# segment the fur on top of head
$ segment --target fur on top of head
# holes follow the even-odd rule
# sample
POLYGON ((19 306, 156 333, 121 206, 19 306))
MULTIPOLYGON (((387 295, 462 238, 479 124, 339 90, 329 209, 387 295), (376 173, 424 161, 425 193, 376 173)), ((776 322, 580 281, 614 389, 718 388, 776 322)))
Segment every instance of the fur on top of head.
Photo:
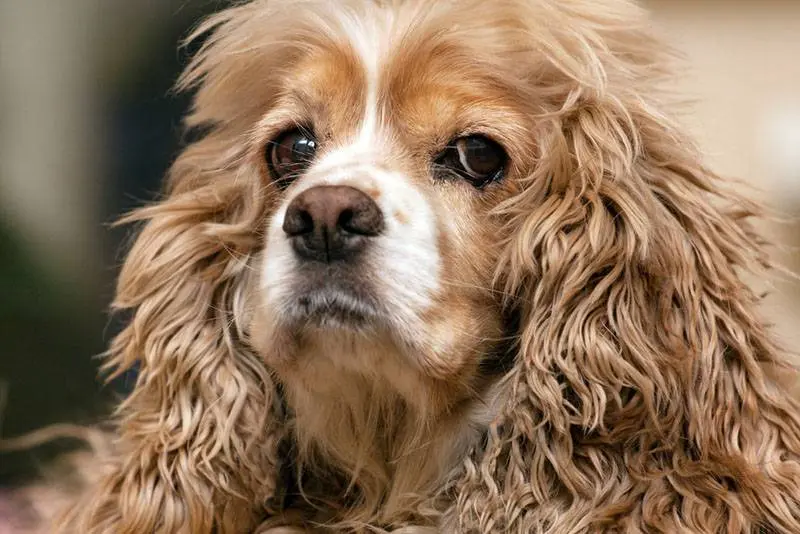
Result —
POLYGON ((256 0, 231 7, 203 23, 193 37, 206 39, 179 84, 196 95, 186 124, 209 131, 180 154, 169 175, 165 199, 132 215, 145 222, 122 270, 115 307, 134 311, 129 326, 114 340, 107 366, 119 372, 139 362, 142 370, 133 393, 119 406, 116 444, 104 471, 60 522, 61 531, 86 533, 405 532, 523 533, 638 532, 800 532, 800 422, 797 403, 774 381, 769 369, 789 365, 756 310, 758 299, 741 279, 740 271, 768 265, 759 239, 749 226, 750 204, 725 192, 675 122, 661 84, 670 77, 670 58, 640 9, 626 0, 594 0, 256 0))

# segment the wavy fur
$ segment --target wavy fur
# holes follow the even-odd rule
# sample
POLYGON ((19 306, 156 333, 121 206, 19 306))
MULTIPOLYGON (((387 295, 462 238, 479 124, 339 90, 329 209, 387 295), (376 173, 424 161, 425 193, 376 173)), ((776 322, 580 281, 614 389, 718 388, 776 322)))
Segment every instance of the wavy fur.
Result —
MULTIPOLYGON (((445 1, 426 6, 429 28, 466 28, 457 40, 497 39, 495 32, 470 32, 480 24, 500 32, 516 62, 515 75, 503 71, 528 101, 536 150, 519 192, 493 209, 504 228, 492 295, 521 318, 513 367, 498 384, 503 402, 487 431, 485 442, 456 464, 440 487, 413 506, 426 507, 428 524, 396 532, 530 533, 553 534, 592 532, 798 533, 800 524, 800 406, 776 381, 773 369, 796 375, 756 309, 759 300, 742 280, 742 273, 770 267, 762 243, 748 222, 757 209, 724 189, 679 127, 668 118, 669 102, 659 88, 669 78, 671 61, 640 9, 620 0, 502 0, 455 9, 445 1)), ((61 521, 58 531, 84 534, 302 532, 282 508, 281 465, 289 461, 278 448, 289 430, 276 379, 250 344, 247 328, 253 310, 248 279, 259 256, 265 216, 273 201, 273 188, 240 177, 253 173, 254 159, 245 147, 257 125, 251 120, 273 105, 276 95, 269 81, 305 49, 336 37, 325 12, 347 7, 324 2, 273 3, 256 0, 224 11, 199 28, 196 36, 210 34, 180 85, 198 91, 188 125, 211 124, 213 132, 180 155, 171 172, 166 199, 128 219, 146 221, 121 273, 115 309, 133 311, 129 325, 112 344, 107 367, 119 373, 139 361, 142 371, 132 395, 119 406, 117 439, 105 472, 61 521)), ((347 2, 353 10, 398 7, 404 2, 347 2)), ((366 514, 352 516, 365 524, 381 503, 378 489, 366 514)), ((344 522, 330 528, 363 530, 344 522)))

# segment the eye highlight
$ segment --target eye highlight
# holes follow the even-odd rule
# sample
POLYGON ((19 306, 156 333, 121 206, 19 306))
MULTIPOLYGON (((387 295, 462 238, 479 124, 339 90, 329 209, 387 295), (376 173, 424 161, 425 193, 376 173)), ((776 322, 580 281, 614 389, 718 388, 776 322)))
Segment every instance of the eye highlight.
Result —
POLYGON ((497 143, 482 135, 471 135, 455 139, 447 147, 434 161, 434 173, 445 178, 454 174, 466 180, 476 188, 480 188, 492 182, 502 179, 508 157, 504 149, 497 143))
POLYGON ((307 168, 313 160, 317 149, 317 141, 313 134, 304 128, 294 128, 283 132, 276 137, 274 141, 269 142, 266 148, 265 154, 270 172, 274 181, 285 185, 307 168))

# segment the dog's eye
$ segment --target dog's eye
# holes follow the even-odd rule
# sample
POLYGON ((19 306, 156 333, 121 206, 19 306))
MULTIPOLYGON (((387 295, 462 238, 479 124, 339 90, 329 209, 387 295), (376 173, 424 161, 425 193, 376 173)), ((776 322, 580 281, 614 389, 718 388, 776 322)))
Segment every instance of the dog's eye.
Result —
POLYGON ((317 148, 317 142, 313 135, 303 128, 297 128, 282 133, 273 141, 268 144, 267 151, 268 164, 274 180, 280 183, 285 183, 295 177, 309 166, 313 159, 317 148))
POLYGON ((456 139, 435 159, 435 169, 441 172, 457 175, 467 180, 474 186, 479 188, 502 178, 507 159, 504 149, 497 143, 481 135, 473 135, 456 139))

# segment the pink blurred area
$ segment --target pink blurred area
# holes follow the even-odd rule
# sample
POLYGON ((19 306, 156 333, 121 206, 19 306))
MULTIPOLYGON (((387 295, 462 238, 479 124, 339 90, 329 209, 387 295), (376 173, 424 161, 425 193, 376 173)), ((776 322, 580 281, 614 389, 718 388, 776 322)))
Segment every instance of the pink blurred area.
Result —
POLYGON ((29 530, 23 527, 24 519, 21 515, 18 503, 13 500, 10 493, 0 491, 0 534, 32 534, 29 530))

